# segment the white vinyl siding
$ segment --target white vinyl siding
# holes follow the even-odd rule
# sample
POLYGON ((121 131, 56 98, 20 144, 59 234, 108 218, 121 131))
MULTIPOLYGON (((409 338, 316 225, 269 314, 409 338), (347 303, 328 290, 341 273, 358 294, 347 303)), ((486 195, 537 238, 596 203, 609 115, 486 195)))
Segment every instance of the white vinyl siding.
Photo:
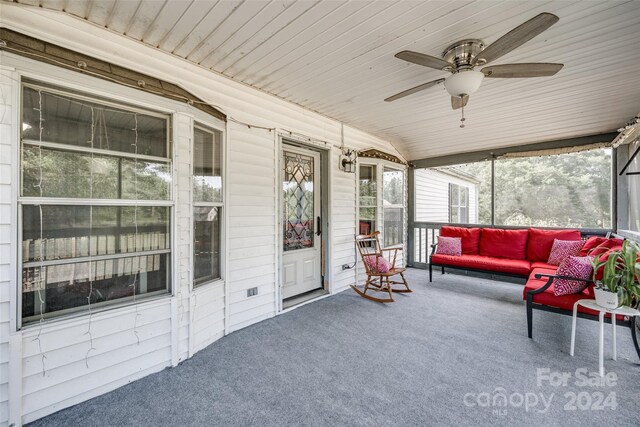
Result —
POLYGON ((438 171, 430 169, 416 169, 414 177, 415 197, 415 221, 420 222, 440 222, 445 223, 449 222, 449 184, 453 184, 469 188, 469 224, 477 223, 478 218, 477 201, 477 185, 473 182, 438 171))

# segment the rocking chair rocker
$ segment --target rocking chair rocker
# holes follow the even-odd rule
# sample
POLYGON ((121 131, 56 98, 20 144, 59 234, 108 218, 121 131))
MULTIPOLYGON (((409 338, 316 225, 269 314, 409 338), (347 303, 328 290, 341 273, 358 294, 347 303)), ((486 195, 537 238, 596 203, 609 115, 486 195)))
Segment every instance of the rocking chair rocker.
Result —
POLYGON ((405 268, 395 268, 398 248, 381 248, 378 236, 380 232, 376 230, 373 234, 358 235, 356 238, 356 243, 366 271, 367 277, 363 291, 354 285, 351 286, 358 294, 367 299, 374 301, 383 303, 394 302, 392 292, 405 293, 413 292, 408 285, 404 275, 405 268), (379 298, 367 294, 368 291, 381 292, 388 292, 388 298, 379 298), (384 258, 383 252, 394 252, 391 263, 384 258), (402 281, 397 281, 391 280, 392 276, 400 275, 402 281), (402 285, 406 288, 395 288, 391 285, 402 285))

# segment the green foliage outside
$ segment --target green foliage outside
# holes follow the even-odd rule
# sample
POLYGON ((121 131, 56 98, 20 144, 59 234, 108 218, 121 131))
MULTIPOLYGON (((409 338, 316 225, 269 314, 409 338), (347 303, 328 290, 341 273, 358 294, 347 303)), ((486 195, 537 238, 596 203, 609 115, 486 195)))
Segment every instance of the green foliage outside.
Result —
MULTIPOLYGON (((495 221, 496 225, 554 227, 611 228, 611 149, 598 149, 584 152, 538 157, 533 157, 496 160, 495 165, 495 221)), ((456 166, 456 168, 472 175, 479 179, 478 198, 479 210, 478 223, 483 224, 491 224, 491 171, 490 162, 480 162, 456 166)))

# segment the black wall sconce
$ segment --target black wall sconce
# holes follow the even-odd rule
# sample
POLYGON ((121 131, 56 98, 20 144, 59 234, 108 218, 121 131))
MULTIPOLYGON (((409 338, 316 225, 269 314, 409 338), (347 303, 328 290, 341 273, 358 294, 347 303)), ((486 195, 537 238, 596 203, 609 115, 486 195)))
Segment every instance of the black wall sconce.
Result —
POLYGON ((357 154, 355 150, 345 150, 343 149, 340 157, 339 164, 340 169, 345 172, 350 173, 355 173, 356 169, 356 154, 357 154))

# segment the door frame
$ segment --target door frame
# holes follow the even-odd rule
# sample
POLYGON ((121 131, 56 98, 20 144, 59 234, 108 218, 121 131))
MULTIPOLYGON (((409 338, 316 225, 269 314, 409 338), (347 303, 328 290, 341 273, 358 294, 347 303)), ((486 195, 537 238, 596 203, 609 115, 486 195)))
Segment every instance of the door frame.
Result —
POLYGON ((331 214, 330 202, 331 198, 331 178, 332 169, 330 165, 334 155, 332 146, 322 141, 316 141, 309 138, 300 138, 289 134, 289 132, 283 133, 276 132, 275 157, 275 197, 276 205, 275 232, 276 249, 275 300, 275 313, 280 314, 297 308, 305 304, 327 296, 333 293, 331 253, 331 242, 332 230, 329 219, 331 214), (322 227, 321 244, 321 257, 322 255, 322 243, 324 243, 324 271, 321 265, 321 279, 328 294, 322 295, 305 302, 283 310, 282 286, 283 250, 282 230, 283 224, 283 207, 282 174, 281 170, 283 150, 286 146, 296 147, 317 152, 320 156, 320 184, 321 188, 320 201, 320 211, 322 227))

